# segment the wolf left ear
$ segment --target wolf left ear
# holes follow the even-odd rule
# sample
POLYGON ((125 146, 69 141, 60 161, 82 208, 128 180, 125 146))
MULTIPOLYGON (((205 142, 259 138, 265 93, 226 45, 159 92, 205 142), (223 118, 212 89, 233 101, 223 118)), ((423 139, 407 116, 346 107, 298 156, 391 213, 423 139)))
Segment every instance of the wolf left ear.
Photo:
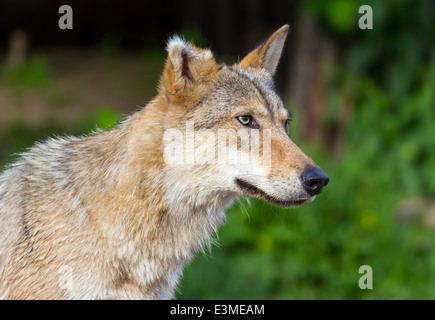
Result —
POLYGON ((240 62, 236 65, 240 68, 262 68, 266 70, 271 74, 274 75, 280 58, 282 53, 283 48, 289 29, 289 25, 284 25, 270 36, 269 39, 251 52, 240 62))
POLYGON ((190 94, 201 89, 202 85, 206 85, 214 79, 213 75, 217 72, 218 66, 210 50, 198 48, 179 37, 175 36, 169 40, 167 46, 168 56, 160 81, 160 85, 171 102, 181 102, 187 99, 190 94))

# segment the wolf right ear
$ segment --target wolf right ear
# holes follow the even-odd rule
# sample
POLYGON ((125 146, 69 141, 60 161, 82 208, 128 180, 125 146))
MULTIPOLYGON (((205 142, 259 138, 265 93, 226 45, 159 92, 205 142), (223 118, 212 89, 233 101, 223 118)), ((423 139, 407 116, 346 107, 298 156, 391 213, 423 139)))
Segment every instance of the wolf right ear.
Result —
POLYGON ((218 70, 218 66, 210 50, 202 49, 196 47, 177 36, 174 36, 169 40, 167 45, 168 57, 160 81, 161 87, 170 101, 175 102, 179 101, 193 89, 198 89, 201 84, 209 83, 213 80, 213 76, 218 70))
POLYGON ((270 36, 268 40, 248 54, 242 61, 236 65, 240 68, 262 68, 266 70, 271 74, 274 75, 280 58, 282 53, 283 48, 289 29, 289 25, 284 25, 270 36))

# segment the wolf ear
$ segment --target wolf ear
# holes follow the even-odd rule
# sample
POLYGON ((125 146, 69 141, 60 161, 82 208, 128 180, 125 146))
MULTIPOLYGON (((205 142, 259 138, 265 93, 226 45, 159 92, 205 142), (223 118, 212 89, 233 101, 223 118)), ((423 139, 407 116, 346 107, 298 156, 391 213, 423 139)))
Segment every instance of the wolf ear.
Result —
POLYGON ((236 65, 240 68, 263 68, 269 72, 270 74, 274 75, 280 58, 282 53, 283 48, 289 29, 289 25, 284 25, 270 36, 269 39, 251 52, 240 62, 236 65))
POLYGON ((198 89, 202 84, 206 84, 213 80, 213 76, 218 70, 218 66, 210 50, 202 49, 196 47, 177 36, 173 36, 168 42, 167 47, 168 55, 161 79, 161 86, 168 98, 172 101, 178 100, 193 89, 198 89))

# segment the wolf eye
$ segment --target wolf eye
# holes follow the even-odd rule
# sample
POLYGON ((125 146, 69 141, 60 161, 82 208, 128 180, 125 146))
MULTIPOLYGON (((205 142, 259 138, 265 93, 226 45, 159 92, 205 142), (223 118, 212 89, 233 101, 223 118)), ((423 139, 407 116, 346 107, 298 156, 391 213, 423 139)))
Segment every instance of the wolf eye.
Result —
POLYGON ((246 126, 250 125, 251 121, 252 121, 252 117, 249 115, 241 115, 243 116, 238 116, 237 118, 240 123, 246 126))
POLYGON ((292 119, 287 119, 285 122, 285 129, 288 134, 289 134, 289 124, 291 120, 292 119))

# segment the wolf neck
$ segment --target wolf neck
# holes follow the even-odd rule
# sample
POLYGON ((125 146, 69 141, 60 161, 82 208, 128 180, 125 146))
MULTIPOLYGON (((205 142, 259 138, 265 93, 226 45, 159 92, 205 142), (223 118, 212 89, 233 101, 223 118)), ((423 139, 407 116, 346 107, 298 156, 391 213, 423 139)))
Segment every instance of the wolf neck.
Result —
POLYGON ((124 212, 125 218, 116 217, 116 221, 134 221, 136 226, 121 226, 124 234, 128 233, 125 239, 133 240, 145 250, 147 256, 153 257, 155 263, 161 263, 168 269, 185 264, 191 259, 194 253, 202 249, 210 240, 213 233, 217 231, 225 218, 225 209, 229 207, 236 195, 231 192, 224 192, 201 186, 192 174, 187 174, 169 167, 164 163, 162 153, 162 137, 164 129, 162 123, 162 110, 155 105, 158 101, 154 101, 139 113, 127 121, 121 129, 126 131, 127 140, 125 145, 129 166, 124 170, 118 170, 119 181, 113 193, 121 196, 118 209, 113 208, 110 212, 124 212))
MULTIPOLYGON (((165 201, 166 208, 159 213, 166 217, 166 224, 161 225, 168 233, 172 235, 173 242, 171 246, 174 251, 175 256, 183 256, 187 258, 192 254, 202 249, 205 244, 209 245, 213 233, 217 233, 219 228, 225 219, 225 211, 231 204, 234 198, 234 194, 206 190, 196 187, 188 186, 189 181, 174 180, 171 184, 166 186, 165 201)), ((172 177, 166 181, 171 181, 172 177)))

